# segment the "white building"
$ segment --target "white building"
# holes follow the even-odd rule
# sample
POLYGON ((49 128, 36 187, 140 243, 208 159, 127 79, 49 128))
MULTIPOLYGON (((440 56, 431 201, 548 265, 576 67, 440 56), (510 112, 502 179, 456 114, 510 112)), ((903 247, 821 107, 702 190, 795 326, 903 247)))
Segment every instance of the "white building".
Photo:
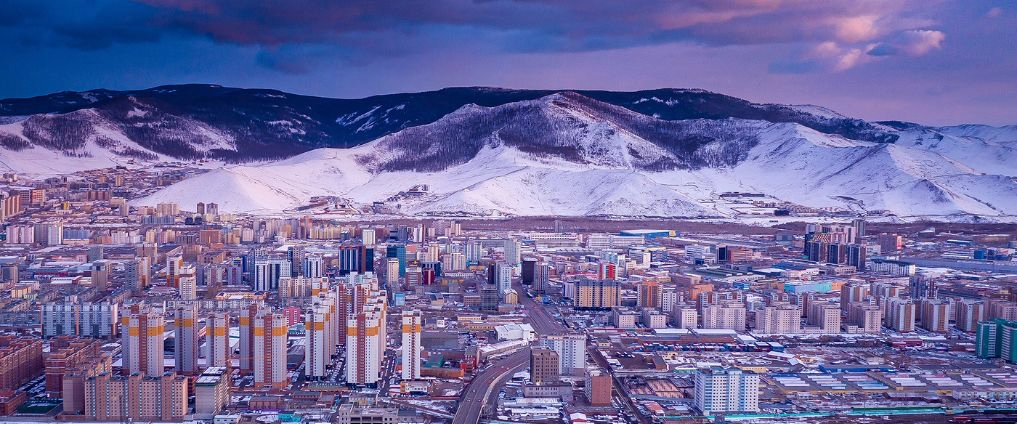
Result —
POLYGON ((421 338, 423 322, 421 313, 418 311, 403 311, 402 316, 402 379, 407 380, 414 380, 421 378, 421 338))
POLYGON ((321 278, 323 275, 325 267, 323 257, 319 255, 308 255, 303 258, 302 264, 303 270, 303 276, 307 278, 321 278))
POLYGON ((784 303, 770 306, 766 306, 760 309, 755 312, 756 326, 756 332, 766 334, 795 334, 801 332, 801 319, 802 315, 801 310, 797 305, 788 304, 784 303))
POLYGON ((254 290, 259 291, 270 291, 277 290, 280 278, 287 276, 291 276, 291 262, 286 258, 257 258, 255 264, 255 279, 254 290))
POLYGON ((191 374, 198 371, 198 367, 197 362, 199 350, 198 335, 199 337, 198 324, 198 308, 196 303, 191 302, 183 306, 179 306, 174 312, 174 329, 175 349, 174 353, 175 365, 177 372, 187 374, 191 374))
POLYGON ((559 369, 562 374, 581 375, 585 372, 586 366, 586 335, 582 334, 566 334, 564 335, 551 335, 544 338, 542 344, 546 347, 553 350, 558 354, 559 360, 559 369))
POLYGON ((350 317, 347 321, 346 350, 346 380, 347 384, 366 385, 375 385, 380 379, 381 355, 385 346, 385 342, 381 336, 384 331, 380 329, 385 325, 383 321, 383 315, 375 311, 365 311, 350 317))
POLYGON ((269 310, 262 310, 255 316, 253 342, 254 381, 256 386, 280 388, 285 386, 288 381, 286 369, 286 363, 288 324, 286 317, 281 314, 274 314, 269 310))
POLYGON ((507 291, 511 289, 511 282, 513 270, 512 265, 506 262, 497 262, 495 265, 495 284, 499 290, 499 296, 503 296, 507 291))
POLYGON ((697 310, 694 306, 688 305, 683 305, 679 306, 676 306, 672 312, 675 327, 683 329, 693 329, 698 328, 698 321, 699 315, 697 310))
POLYGON ((365 246, 372 246, 376 244, 376 233, 375 229, 370 228, 362 229, 361 234, 362 241, 365 246))
POLYGON ((705 305, 702 309, 702 319, 703 323, 702 328, 707 329, 728 329, 740 332, 744 332, 746 328, 746 309, 743 303, 739 302, 727 302, 727 303, 715 305, 705 305))
POLYGON ((206 367, 228 367, 230 364, 230 354, 231 350, 229 337, 230 319, 230 315, 225 312, 213 312, 206 317, 205 326, 206 341, 205 346, 206 367))
POLYGON ((759 393, 759 379, 758 375, 738 369, 714 367, 706 369, 699 369, 695 377, 695 385, 694 406, 704 415, 711 415, 724 412, 756 412, 760 410, 758 403, 759 393))
POLYGON ((646 308, 641 311, 641 321, 644 327, 654 329, 667 328, 668 316, 656 309, 646 308))
POLYGON ((321 378, 327 376, 326 366, 331 363, 331 355, 334 351, 334 345, 330 346, 329 319, 331 318, 329 308, 321 304, 316 304, 305 315, 305 364, 304 373, 309 378, 321 378))

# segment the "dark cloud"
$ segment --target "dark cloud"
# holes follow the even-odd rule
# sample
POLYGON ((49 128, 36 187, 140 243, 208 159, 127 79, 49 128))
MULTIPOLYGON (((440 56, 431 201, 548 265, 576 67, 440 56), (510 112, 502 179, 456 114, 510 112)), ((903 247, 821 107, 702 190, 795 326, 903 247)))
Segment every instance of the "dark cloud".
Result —
MULTIPOLYGON (((851 43, 868 41, 903 30, 913 29, 918 21, 905 5, 914 3, 865 0, 850 2, 818 2, 809 0, 571 1, 515 1, 417 0, 395 1, 354 0, 343 1, 319 0, 262 1, 234 0, 140 0, 136 3, 105 0, 106 10, 92 19, 66 17, 69 22, 56 21, 53 28, 68 36, 86 38, 70 42, 87 49, 116 43, 147 42, 154 38, 150 31, 175 31, 228 43, 274 47, 287 44, 345 44, 352 38, 374 37, 378 44, 402 42, 399 34, 436 32, 465 29, 497 38, 505 50, 556 51, 590 51, 685 41, 717 46, 831 41, 851 43), (515 37, 498 36, 512 33, 515 37)), ((62 7, 57 3, 47 3, 51 9, 62 7)))
MULTIPOLYGON (((254 87, 267 87, 320 95, 351 96, 432 89, 450 85, 495 85, 550 88, 569 87, 616 89, 699 86, 762 101, 808 101, 890 119, 922 120, 918 113, 949 121, 948 111, 931 108, 931 104, 964 104, 959 110, 992 114, 997 122, 1013 121, 999 118, 1013 110, 1015 56, 1011 54, 1017 20, 1011 1, 883 0, 829 1, 803 0, 423 0, 103 0, 69 1, 0 0, 0 38, 5 42, 5 56, 19 65, 0 68, 0 96, 31 95, 68 89, 129 88, 198 81, 254 87), (858 88, 879 84, 898 88, 893 101, 861 102, 858 88), (972 92, 995 94, 995 107, 982 107, 957 96, 972 92), (929 102, 928 84, 953 87, 929 102)), ((881 90, 867 95, 888 95, 881 90)))
POLYGON ((28 0, 6 0, 0 8, 0 27, 5 26, 11 26, 25 23, 26 22, 44 17, 48 14, 48 8, 44 2, 28 0))

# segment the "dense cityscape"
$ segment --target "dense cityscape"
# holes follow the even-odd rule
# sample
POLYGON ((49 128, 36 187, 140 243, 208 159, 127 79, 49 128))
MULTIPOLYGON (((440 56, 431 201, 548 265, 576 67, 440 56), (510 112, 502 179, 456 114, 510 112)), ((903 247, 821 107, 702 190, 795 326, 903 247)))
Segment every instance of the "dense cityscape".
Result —
POLYGON ((39 180, 4 174, 0 268, 0 414, 10 421, 189 422, 475 423, 480 422, 664 423, 712 420, 777 421, 890 416, 925 421, 985 419, 1017 412, 1017 311, 1015 233, 1012 225, 879 223, 856 217, 815 215, 771 226, 702 222, 535 218, 470 220, 385 218, 358 221, 300 215, 272 217, 221 213, 214 193, 197 205, 130 205, 132 186, 154 185, 144 172, 110 169, 39 180))

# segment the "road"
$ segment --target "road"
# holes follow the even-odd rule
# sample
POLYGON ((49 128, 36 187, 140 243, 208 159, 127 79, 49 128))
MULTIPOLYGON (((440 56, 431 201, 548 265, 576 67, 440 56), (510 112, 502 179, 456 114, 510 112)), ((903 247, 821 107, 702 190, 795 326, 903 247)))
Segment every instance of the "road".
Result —
MULTIPOLYGON (((452 424, 477 424, 489 400, 494 388, 499 386, 504 379, 528 365, 530 349, 526 348, 495 361, 490 367, 479 372, 465 389, 452 424)), ((527 315, 526 322, 533 327, 538 336, 545 335, 558 335, 567 333, 567 329, 559 320, 554 318, 542 304, 538 304, 534 299, 527 296, 521 284, 516 282, 514 287, 519 295, 520 302, 527 315)))
POLYGON ((522 285, 517 282, 514 287, 518 294, 520 303, 527 312, 527 321, 538 335, 559 335, 567 333, 567 328, 557 319, 552 316, 547 310, 545 305, 537 303, 534 298, 529 297, 526 293, 522 285))
MULTIPOLYGON (((520 302, 528 312, 528 321, 539 335, 566 334, 568 330, 561 321, 550 314, 546 305, 538 303, 532 298, 526 295, 521 285, 514 287, 520 295, 520 302)), ((650 422, 641 414, 633 401, 623 389, 618 378, 612 372, 612 378, 614 382, 614 392, 633 416, 638 417, 641 423, 650 422)), ((611 370, 600 352, 595 349, 589 355, 604 371, 611 370)))
POLYGON ((474 424, 478 423, 493 389, 501 381, 509 377, 520 369, 528 364, 530 349, 525 348, 493 362, 491 366, 479 372, 465 389, 457 409, 453 424, 474 424))

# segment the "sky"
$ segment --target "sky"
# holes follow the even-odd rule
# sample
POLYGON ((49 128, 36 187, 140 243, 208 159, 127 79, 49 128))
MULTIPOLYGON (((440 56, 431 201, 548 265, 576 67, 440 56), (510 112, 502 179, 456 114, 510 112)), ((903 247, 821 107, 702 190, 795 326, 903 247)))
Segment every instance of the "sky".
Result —
POLYGON ((0 98, 25 97, 66 90, 135 89, 178 83, 207 83, 250 88, 269 88, 324 97, 357 98, 378 94, 431 90, 452 86, 489 86, 513 88, 633 90, 669 87, 706 89, 758 102, 822 105, 844 114, 871 120, 902 120, 934 125, 969 123, 1017 124, 1017 2, 1009 0, 850 0, 581 0, 577 1, 479 0, 273 0, 69 0, 63 1, 3 0, 0 24, 0 98))

